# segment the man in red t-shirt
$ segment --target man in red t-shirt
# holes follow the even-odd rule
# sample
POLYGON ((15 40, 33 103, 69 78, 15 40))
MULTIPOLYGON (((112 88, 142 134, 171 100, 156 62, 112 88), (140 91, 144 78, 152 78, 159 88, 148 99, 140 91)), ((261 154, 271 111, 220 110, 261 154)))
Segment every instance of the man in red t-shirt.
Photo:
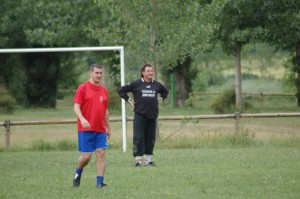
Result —
POLYGON ((91 65, 89 70, 90 74, 90 80, 80 85, 79 86, 74 97, 74 111, 78 118, 77 124, 78 130, 78 149, 81 153, 81 156, 79 157, 75 175, 73 182, 74 187, 80 187, 80 181, 83 169, 89 162, 92 156, 94 151, 96 155, 97 172, 96 183, 96 187, 103 187, 107 185, 104 182, 104 175, 106 166, 105 153, 105 149, 108 148, 107 139, 109 139, 111 134, 109 121, 108 100, 108 92, 106 88, 101 85, 101 81, 103 73, 103 69, 102 65, 96 64, 91 65))

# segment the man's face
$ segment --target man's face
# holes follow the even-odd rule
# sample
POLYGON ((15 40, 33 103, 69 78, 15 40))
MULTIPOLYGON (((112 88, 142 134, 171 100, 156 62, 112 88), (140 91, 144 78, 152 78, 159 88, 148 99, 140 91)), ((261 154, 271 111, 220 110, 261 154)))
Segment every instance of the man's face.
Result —
POLYGON ((154 71, 153 67, 148 66, 144 69, 146 70, 142 72, 143 75, 145 80, 152 80, 154 75, 154 71))
POLYGON ((96 85, 100 84, 101 82, 102 77, 103 73, 103 69, 101 68, 93 68, 95 69, 91 72, 90 73, 92 83, 96 85))

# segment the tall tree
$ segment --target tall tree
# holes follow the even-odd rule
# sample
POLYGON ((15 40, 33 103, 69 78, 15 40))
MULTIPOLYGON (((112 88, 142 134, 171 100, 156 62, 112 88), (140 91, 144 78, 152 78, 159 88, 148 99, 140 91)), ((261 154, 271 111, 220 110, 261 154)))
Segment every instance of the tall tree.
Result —
MULTIPOLYGON (((20 12, 21 10, 19 6, 22 0, 10 1, 1 0, 0 15, 0 48, 17 48, 24 47, 26 44, 24 32, 18 29, 24 26, 22 20, 20 20, 20 12)), ((25 72, 25 68, 23 67, 21 56, 5 54, 0 54, 0 62, 1 60, 0 69, 0 87, 6 90, 9 90, 12 95, 16 98, 19 103, 24 103, 26 98, 25 93, 25 84, 23 83, 27 81, 25 72)))
MULTIPOLYGON (((163 67, 168 67, 172 71, 176 68, 177 73, 176 77, 177 87, 181 92, 190 90, 190 84, 187 82, 191 80, 189 74, 184 72, 189 70, 190 65, 185 65, 187 59, 187 54, 190 59, 197 53, 200 53, 209 47, 208 40, 209 33, 211 29, 205 17, 203 17, 205 4, 211 2, 207 0, 198 1, 192 0, 167 0, 163 1, 153 0, 145 0, 137 1, 125 0, 117 2, 113 0, 102 0, 98 2, 101 6, 103 18, 107 18, 112 19, 113 23, 109 23, 104 28, 94 29, 92 34, 97 38, 106 38, 105 44, 117 44, 125 46, 125 52, 126 68, 137 71, 138 67, 144 63, 149 62, 154 64, 158 73, 157 78, 164 81, 166 80, 164 75, 159 75, 163 67), (178 85, 180 81, 182 85, 178 85), (109 32, 109 38, 107 35, 109 32)), ((187 97, 187 93, 177 97, 182 97, 177 101, 184 101, 187 97)))
POLYGON ((264 0, 260 3, 262 4, 261 8, 263 12, 267 19, 266 27, 266 41, 278 48, 287 50, 291 52, 294 67, 292 69, 295 73, 297 77, 295 83, 297 90, 296 96, 297 98, 297 106, 300 106, 300 0, 275 0, 277 1, 269 0, 264 0))
POLYGON ((242 96, 241 63, 241 55, 242 47, 247 44, 251 42, 255 42, 260 34, 262 33, 261 21, 261 17, 258 5, 256 1, 248 0, 215 0, 212 5, 211 13, 212 13, 215 26, 215 39, 220 42, 225 52, 229 55, 234 55, 236 61, 235 72, 235 84, 236 104, 236 108, 238 111, 242 111, 242 96))
MULTIPOLYGON (((208 42, 208 37, 211 29, 207 22, 206 18, 203 14, 204 5, 211 0, 164 0, 166 1, 150 0, 135 1, 127 0, 120 1, 110 0, 95 0, 81 1, 83 0, 50 1, 20 0, 18 5, 13 5, 21 11, 16 13, 17 20, 24 24, 17 29, 23 34, 24 45, 19 47, 61 47, 84 46, 104 46, 121 45, 125 46, 125 58, 127 67, 135 69, 145 62, 154 63, 158 72, 160 72, 162 67, 176 68, 180 69, 179 65, 186 63, 186 55, 193 57, 194 54, 201 52, 209 47, 208 42)), ((48 59, 48 66, 52 67, 57 63, 57 59, 48 59)), ((38 56, 30 58, 37 59, 35 63, 42 63, 38 56)), ((184 79, 183 73, 178 72, 178 78, 184 79)), ((58 67, 50 71, 57 71, 59 76, 61 71, 58 67)), ((9 19, 6 24, 13 22, 13 19, 9 19)), ((117 57, 112 57, 111 61, 117 60, 117 57)), ((49 89, 55 89, 58 87, 53 87, 49 85, 49 89)), ((163 78, 163 76, 158 75, 159 80, 163 78)), ((188 89, 188 84, 184 88, 188 89)))
MULTIPOLYGON (((86 42, 86 34, 81 30, 80 25, 85 23, 89 16, 88 9, 84 16, 80 18, 81 9, 85 11, 86 3, 82 6, 80 0, 72 4, 72 1, 54 1, 15 0, 17 1, 3 1, 1 5, 2 11, 0 37, 0 44, 2 48, 60 47, 79 46, 86 42)), ((56 107, 55 101, 58 85, 62 81, 74 84, 76 67, 68 67, 60 62, 70 57, 69 55, 55 54, 54 53, 36 54, 28 53, 30 54, 15 55, 1 54, 0 83, 5 87, 16 97, 19 103, 31 106, 56 107)), ((75 63, 69 60, 70 66, 75 63)), ((87 5, 92 7, 92 3, 87 5)))

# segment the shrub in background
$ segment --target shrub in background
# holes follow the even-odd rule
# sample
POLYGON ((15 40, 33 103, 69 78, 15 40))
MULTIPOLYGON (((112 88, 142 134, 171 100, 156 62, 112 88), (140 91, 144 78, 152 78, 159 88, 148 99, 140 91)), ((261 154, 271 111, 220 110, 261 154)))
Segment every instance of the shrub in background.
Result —
MULTIPOLYGON (((235 102, 235 92, 233 89, 229 89, 227 90, 226 90, 218 97, 216 99, 211 105, 211 107, 217 115, 218 114, 233 113, 236 111, 235 102)), ((251 112, 251 111, 253 108, 253 106, 249 103, 244 101, 242 106, 243 108, 242 112, 251 112)))
POLYGON ((60 140, 56 142, 52 143, 46 141, 42 139, 40 139, 32 141, 31 149, 35 151, 49 151, 53 150, 66 151, 76 150, 77 148, 77 142, 72 140, 60 140))
POLYGON ((52 144, 41 139, 37 139, 39 140, 35 140, 32 142, 32 146, 31 148, 35 151, 49 151, 54 149, 55 148, 51 145, 52 144))
POLYGON ((0 88, 0 113, 13 113, 14 109, 16 105, 16 100, 11 96, 9 92, 5 90, 0 88))
POLYGON ((62 140, 58 141, 58 142, 54 144, 54 149, 62 151, 67 151, 76 150, 77 148, 77 142, 72 140, 62 140))
POLYGON ((226 135, 225 138, 226 141, 227 139, 227 143, 233 146, 248 146, 255 145, 255 134, 253 133, 249 133, 248 129, 242 128, 241 128, 235 132, 236 133, 226 135))
POLYGON ((216 99, 211 105, 211 107, 214 111, 214 112, 218 114, 229 113, 235 112, 235 91, 231 89, 227 90, 226 90, 218 97, 216 99))

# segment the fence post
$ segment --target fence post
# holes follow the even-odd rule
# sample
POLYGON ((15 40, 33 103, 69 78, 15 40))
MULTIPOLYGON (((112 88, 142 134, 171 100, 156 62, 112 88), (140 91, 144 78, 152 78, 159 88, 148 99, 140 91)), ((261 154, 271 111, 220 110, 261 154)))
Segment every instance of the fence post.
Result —
POLYGON ((260 92, 261 100, 261 108, 263 108, 264 104, 264 96, 263 92, 260 92))
POLYGON ((6 120, 4 124, 5 128, 5 144, 6 148, 10 148, 10 120, 6 120))
POLYGON ((239 112, 235 112, 235 132, 238 133, 239 131, 239 130, 240 124, 239 126, 240 118, 240 113, 239 112))

